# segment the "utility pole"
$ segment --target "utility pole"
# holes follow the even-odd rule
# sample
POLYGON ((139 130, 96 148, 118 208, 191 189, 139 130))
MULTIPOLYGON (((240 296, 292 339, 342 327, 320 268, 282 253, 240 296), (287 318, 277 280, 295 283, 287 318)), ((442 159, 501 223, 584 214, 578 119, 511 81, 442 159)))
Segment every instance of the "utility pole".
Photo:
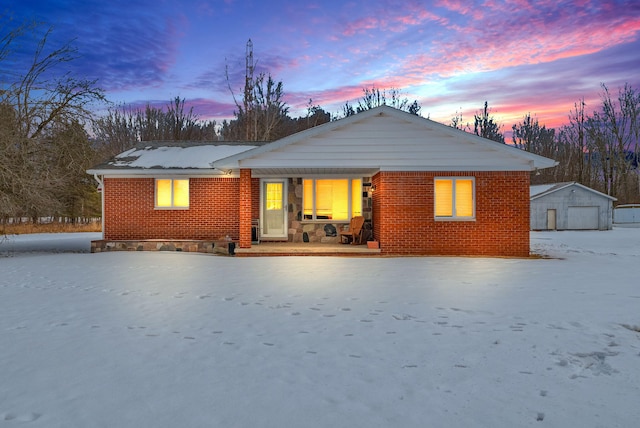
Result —
POLYGON ((246 46, 246 60, 245 83, 244 104, 246 117, 245 134, 246 141, 254 141, 257 136, 257 116, 254 110, 254 83, 253 76, 254 72, 253 45, 251 39, 249 39, 246 46), (252 124, 254 129, 252 134, 251 130, 252 124))

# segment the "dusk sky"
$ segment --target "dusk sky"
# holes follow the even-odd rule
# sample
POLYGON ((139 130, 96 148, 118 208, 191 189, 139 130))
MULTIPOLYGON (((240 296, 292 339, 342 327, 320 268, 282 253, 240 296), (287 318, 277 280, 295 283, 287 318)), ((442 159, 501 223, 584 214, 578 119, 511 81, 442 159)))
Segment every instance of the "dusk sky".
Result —
MULTIPOLYGON (((458 111, 467 123, 487 100, 494 116, 506 132, 528 112, 549 128, 565 124, 575 102, 584 97, 589 113, 598 106, 602 83, 606 84, 614 96, 625 81, 640 91, 640 2, 636 0, 607 1, 587 0, 505 0, 368 1, 200 0, 181 1, 155 0, 4 0, 1 7, 3 36, 10 18, 14 19, 10 26, 31 18, 53 26, 52 44, 73 39, 81 57, 69 65, 78 76, 95 79, 113 103, 164 105, 177 96, 185 98, 201 118, 216 119, 233 118, 234 103, 224 73, 228 66, 232 89, 240 95, 244 80, 246 43, 251 38, 258 72, 265 71, 282 83, 292 116, 302 115, 309 100, 336 115, 347 100, 356 104, 364 87, 398 88, 406 98, 420 102, 423 116, 448 124, 458 111)), ((0 76, 8 70, 0 63, 0 76)))

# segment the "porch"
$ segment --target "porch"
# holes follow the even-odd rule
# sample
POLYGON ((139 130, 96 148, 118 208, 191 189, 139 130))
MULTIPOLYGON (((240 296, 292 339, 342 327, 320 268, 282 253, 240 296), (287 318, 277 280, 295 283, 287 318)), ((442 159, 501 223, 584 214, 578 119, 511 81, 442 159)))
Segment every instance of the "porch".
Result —
POLYGON ((235 257, 242 257, 279 256, 347 256, 351 257, 370 256, 380 256, 381 252, 379 248, 371 249, 365 244, 361 245, 357 245, 334 243, 313 243, 309 242, 305 243, 283 242, 260 242, 262 243, 252 245, 251 248, 235 248, 235 257))

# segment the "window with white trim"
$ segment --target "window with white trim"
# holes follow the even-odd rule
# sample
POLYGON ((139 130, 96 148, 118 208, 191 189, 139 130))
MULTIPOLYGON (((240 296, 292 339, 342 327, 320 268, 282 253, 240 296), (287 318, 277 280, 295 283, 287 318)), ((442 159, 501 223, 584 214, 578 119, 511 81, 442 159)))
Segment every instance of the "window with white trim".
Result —
POLYGON ((155 208, 174 209, 185 209, 189 207, 189 179, 155 179, 155 208))
POLYGON ((439 177, 434 180, 435 197, 434 200, 434 211, 436 219, 475 219, 475 179, 472 177, 439 177))
POLYGON ((343 178, 339 179, 303 179, 303 220, 337 220, 348 221, 354 216, 358 216, 362 215, 362 179, 355 179, 343 178))

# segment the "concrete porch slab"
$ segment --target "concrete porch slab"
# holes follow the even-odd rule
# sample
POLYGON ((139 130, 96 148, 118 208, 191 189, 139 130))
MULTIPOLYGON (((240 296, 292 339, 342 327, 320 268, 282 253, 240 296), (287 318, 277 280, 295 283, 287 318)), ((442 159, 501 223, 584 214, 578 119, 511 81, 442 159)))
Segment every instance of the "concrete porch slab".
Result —
POLYGON ((259 244, 255 244, 250 248, 240 248, 236 247, 235 254, 238 257, 280 256, 380 256, 381 252, 379 248, 375 249, 371 249, 364 245, 336 244, 306 243, 300 243, 284 242, 280 243, 272 242, 263 242, 259 244))

